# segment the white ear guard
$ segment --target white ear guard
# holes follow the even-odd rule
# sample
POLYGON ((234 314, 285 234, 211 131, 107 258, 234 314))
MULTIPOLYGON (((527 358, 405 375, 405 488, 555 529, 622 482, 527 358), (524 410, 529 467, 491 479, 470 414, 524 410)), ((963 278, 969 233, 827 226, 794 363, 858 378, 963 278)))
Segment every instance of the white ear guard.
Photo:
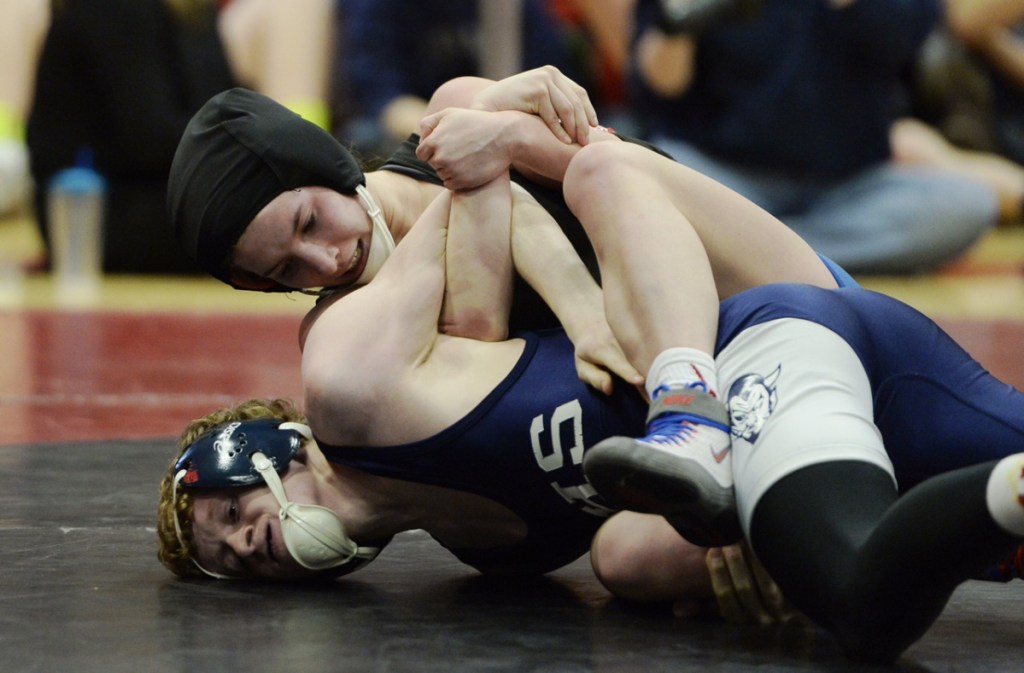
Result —
POLYGON ((343 524, 334 512, 322 506, 296 503, 288 501, 280 478, 269 459, 261 453, 256 453, 251 457, 255 467, 264 478, 271 491, 281 506, 280 516, 284 541, 288 550, 297 563, 308 569, 319 570, 334 568, 355 559, 373 560, 381 550, 376 548, 360 547, 346 535, 343 524))
MULTIPOLYGON (((334 512, 321 506, 289 502, 278 472, 284 470, 297 452, 303 441, 312 439, 312 434, 307 425, 271 419, 258 419, 221 425, 200 437, 187 448, 176 464, 171 497, 176 501, 178 485, 188 489, 201 488, 248 487, 264 481, 281 506, 282 535, 289 552, 299 565, 312 570, 339 569, 339 574, 354 571, 380 554, 380 548, 359 546, 347 536, 342 523, 334 512)), ((208 570, 192 559, 197 568, 211 577, 226 579, 230 577, 208 570)), ((177 514, 173 519, 179 543, 186 548, 177 514)))

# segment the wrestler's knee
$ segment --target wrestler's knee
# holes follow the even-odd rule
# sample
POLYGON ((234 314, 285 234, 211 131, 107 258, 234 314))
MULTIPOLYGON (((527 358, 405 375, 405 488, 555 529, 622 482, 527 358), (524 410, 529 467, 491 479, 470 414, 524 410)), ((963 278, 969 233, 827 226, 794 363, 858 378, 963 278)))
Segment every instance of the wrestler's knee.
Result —
POLYGON ((611 592, 616 595, 628 594, 637 577, 636 550, 631 543, 632 536, 627 527, 620 525, 619 516, 617 515, 604 524, 593 539, 591 547, 591 563, 597 579, 611 592))
POLYGON ((900 605, 889 600, 882 589, 883 584, 857 570, 857 563, 845 563, 839 555, 849 556, 853 553, 846 549, 837 554, 835 566, 831 572, 821 573, 811 583, 793 577, 809 570, 797 557, 788 559, 781 567, 776 556, 765 566, 791 604, 834 635, 846 656, 853 660, 874 663, 887 663, 892 661, 921 635, 906 624, 899 624, 900 605))
POLYGON ((703 599, 707 597, 709 584, 705 563, 706 550, 686 542, 660 516, 623 512, 614 516, 605 523, 594 538, 591 549, 591 560, 596 576, 607 589, 619 598, 647 602, 675 601, 687 598, 703 599))
POLYGON ((921 602, 901 586, 894 584, 891 572, 871 572, 862 563, 844 587, 844 591, 836 597, 842 607, 834 619, 833 632, 847 657, 853 660, 880 664, 894 661, 906 649, 923 636, 941 611, 944 602, 921 602))
POLYGON ((563 191, 567 204, 577 214, 583 209, 609 198, 614 198, 617 191, 625 188, 629 183, 630 167, 636 165, 631 150, 641 149, 622 142, 595 142, 580 149, 569 163, 563 181, 563 191))

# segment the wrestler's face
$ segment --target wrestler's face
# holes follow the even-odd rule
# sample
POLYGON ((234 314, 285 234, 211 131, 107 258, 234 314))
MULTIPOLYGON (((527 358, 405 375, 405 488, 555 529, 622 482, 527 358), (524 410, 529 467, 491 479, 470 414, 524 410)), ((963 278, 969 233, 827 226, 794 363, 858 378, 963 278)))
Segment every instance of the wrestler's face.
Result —
POLYGON ((371 220, 356 196, 344 195, 325 187, 305 187, 281 193, 263 208, 244 231, 235 247, 232 261, 237 285, 257 290, 265 289, 273 282, 296 289, 320 287, 333 287, 350 285, 360 276, 365 266, 371 235, 371 220))
MULTIPOLYGON (((196 559, 203 568, 222 575, 241 578, 287 579, 311 578, 324 573, 307 569, 297 563, 288 552, 282 533, 279 515, 280 505, 267 486, 242 489, 231 489, 195 495, 192 526, 196 559)), ((299 460, 292 460, 282 480, 289 501, 305 504, 321 504, 323 483, 299 460)))

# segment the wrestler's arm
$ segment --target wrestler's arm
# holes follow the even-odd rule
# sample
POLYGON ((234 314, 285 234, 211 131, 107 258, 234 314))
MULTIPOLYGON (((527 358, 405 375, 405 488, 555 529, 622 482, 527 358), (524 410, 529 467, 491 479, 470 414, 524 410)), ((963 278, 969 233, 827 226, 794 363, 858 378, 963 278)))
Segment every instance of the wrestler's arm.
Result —
MULTIPOLYGON (((576 348, 576 364, 581 380, 604 392, 611 392, 613 373, 635 385, 642 383, 642 377, 624 356, 605 319, 600 290, 556 222, 539 204, 522 189, 513 190, 512 248, 516 270, 541 296, 557 316, 576 348)), ((465 109, 447 109, 447 125, 442 126, 435 138, 440 146, 464 153, 456 163, 469 166, 473 177, 506 171, 510 165, 528 175, 537 175, 527 164, 513 159, 515 154, 559 181, 579 146, 559 141, 539 115, 520 112, 487 112, 465 109), (502 138, 516 139, 514 148, 502 138)), ((482 107, 518 106, 527 110, 536 97, 544 98, 544 90, 556 88, 535 75, 537 70, 496 83, 480 78, 466 77, 453 80, 439 88, 430 104, 435 107, 459 104, 480 105, 480 97, 487 101, 482 107)), ((574 89, 551 96, 562 101, 574 100, 577 109, 590 105, 584 90, 566 79, 574 89)), ((618 139, 604 130, 589 129, 595 139, 618 139)), ((457 273, 455 264, 449 263, 449 275, 457 273)), ((471 264, 467 269, 470 277, 476 272, 471 264)))
POLYGON ((482 187, 452 193, 445 257, 446 283, 439 329, 446 334, 488 341, 499 341, 507 338, 513 285, 513 256, 511 239, 512 199, 509 175, 506 171, 482 187))
MULTIPOLYGON (((482 187, 457 193, 444 192, 433 201, 410 230, 418 232, 422 228, 435 229, 443 224, 445 235, 445 251, 435 262, 443 266, 445 282, 442 287, 442 303, 437 312, 428 308, 427 315, 433 315, 433 327, 446 334, 488 341, 503 340, 507 335, 513 280, 513 266, 510 237, 511 201, 509 178, 506 174, 482 187)), ((354 288, 343 288, 318 300, 314 308, 304 316, 299 333, 300 349, 304 349, 309 331, 328 307, 353 292, 354 288)), ((405 297, 405 292, 381 297, 384 302, 405 297)), ((384 283, 379 283, 372 294, 378 295, 384 283)), ((412 240, 414 245, 424 236, 418 233, 412 240)), ((431 286, 425 285, 423 289, 429 299, 431 286)), ((436 254, 436 250, 426 249, 423 254, 436 254)), ((431 304, 425 301, 421 306, 426 309, 431 304)))
MULTIPOLYGON (((372 434, 374 419, 380 415, 372 407, 389 399, 389 390, 402 390, 416 366, 427 358, 438 338, 437 325, 444 295, 445 279, 444 258, 450 197, 443 195, 431 204, 371 281, 365 286, 321 300, 303 322, 303 349, 301 367, 306 414, 319 439, 330 443, 347 443, 363 440, 372 434)), ((405 421, 404 412, 399 408, 394 423, 405 421)))
POLYGON ((589 137, 589 129, 598 125, 597 114, 586 90, 552 66, 543 66, 507 77, 498 81, 473 76, 456 78, 445 83, 436 90, 428 103, 424 117, 448 107, 464 107, 489 112, 516 110, 541 118, 555 137, 565 144, 587 144, 589 137))
MULTIPOLYGON (((771 282, 805 282, 834 288, 835 281, 808 245, 783 224, 726 187, 654 152, 637 150, 632 156, 651 177, 645 188, 659 187, 680 211, 686 214, 708 253, 721 297, 725 297, 743 289, 771 282)), ((543 181, 561 183, 569 163, 581 147, 559 141, 539 117, 519 111, 488 112, 448 107, 423 122, 430 132, 416 150, 421 159, 429 160, 451 189, 473 184, 511 166, 528 176, 542 176, 543 181)), ((495 99, 516 102, 516 97, 502 89, 509 80, 497 82, 478 78, 458 78, 439 88, 432 103, 438 107, 455 105, 472 106, 475 98, 499 92, 495 99)), ((598 128, 591 130, 591 140, 619 140, 612 134, 598 128)))
POLYGON ((606 394, 612 391, 612 373, 634 385, 641 385, 644 377, 627 361, 605 318, 603 293, 562 230, 548 212, 523 190, 516 188, 513 192, 512 233, 512 253, 516 270, 537 292, 556 316, 574 345, 576 369, 581 380, 606 394))
MULTIPOLYGON (((440 431, 448 421, 444 413, 453 406, 474 405, 481 391, 473 374, 475 364, 484 364, 489 352, 470 346, 466 339, 443 341, 438 328, 446 298, 446 250, 452 247, 452 259, 463 265, 476 264, 475 283, 486 288, 495 321, 507 320, 508 310, 500 297, 511 294, 510 203, 507 177, 468 194, 443 193, 431 203, 369 284, 321 301, 304 323, 305 335, 302 368, 306 413, 319 439, 330 443, 353 444, 397 443, 440 431)), ((472 336, 480 329, 483 306, 450 296, 454 304, 446 317, 449 332, 459 336, 472 336)))
POLYGON ((782 623, 800 616, 786 603, 780 591, 744 543, 722 548, 704 549, 685 540, 660 516, 630 512, 620 512, 608 520, 593 538, 591 560, 596 575, 606 588, 619 598, 636 602, 672 604, 676 616, 687 617, 705 614, 717 614, 730 623, 782 623))
POLYGON ((559 319, 575 347, 575 364, 581 380, 606 394, 612 391, 612 373, 635 385, 643 384, 643 377, 626 359, 605 318, 602 292, 554 219, 523 188, 511 186, 507 172, 483 187, 453 193, 449 216, 445 263, 447 280, 440 329, 446 334, 490 341, 504 340, 507 336, 508 319, 511 302, 513 269, 534 287, 559 319))
MULTIPOLYGON (((519 88, 510 88, 511 78, 498 82, 476 77, 462 77, 448 82, 438 88, 431 100, 421 124, 421 139, 416 156, 432 165, 449 189, 463 189, 488 181, 501 172, 513 168, 532 181, 550 185, 560 183, 570 160, 584 143, 618 139, 611 133, 597 125, 578 126, 572 143, 552 132, 553 127, 538 114, 532 113, 534 98, 543 97, 544 86, 529 90, 532 94, 518 93, 519 88)), ((580 97, 573 99, 559 91, 560 96, 573 101, 573 111, 586 108, 580 97)), ((587 96, 581 87, 578 96, 587 96)))

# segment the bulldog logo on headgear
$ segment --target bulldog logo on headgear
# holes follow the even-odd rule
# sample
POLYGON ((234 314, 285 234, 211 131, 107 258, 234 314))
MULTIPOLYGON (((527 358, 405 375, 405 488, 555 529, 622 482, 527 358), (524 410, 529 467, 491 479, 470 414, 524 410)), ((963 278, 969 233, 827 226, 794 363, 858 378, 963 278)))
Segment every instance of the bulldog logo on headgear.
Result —
POLYGON ((732 435, 752 443, 756 441, 767 420, 777 406, 777 383, 781 370, 781 363, 767 376, 751 373, 738 378, 729 389, 727 403, 730 413, 732 435))
POLYGON ((244 444, 244 434, 238 442, 233 439, 234 432, 240 427, 241 423, 234 422, 227 425, 218 433, 216 438, 213 443, 213 448, 217 453, 221 461, 233 460, 244 444))

